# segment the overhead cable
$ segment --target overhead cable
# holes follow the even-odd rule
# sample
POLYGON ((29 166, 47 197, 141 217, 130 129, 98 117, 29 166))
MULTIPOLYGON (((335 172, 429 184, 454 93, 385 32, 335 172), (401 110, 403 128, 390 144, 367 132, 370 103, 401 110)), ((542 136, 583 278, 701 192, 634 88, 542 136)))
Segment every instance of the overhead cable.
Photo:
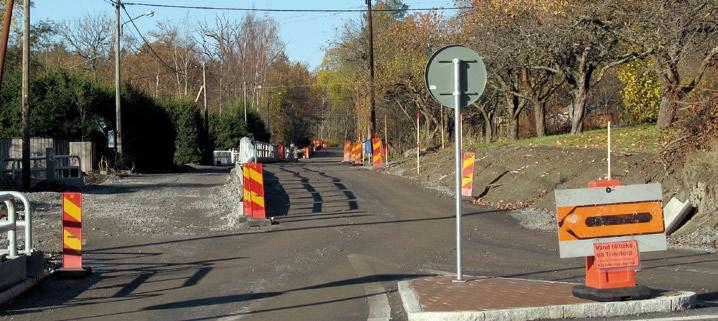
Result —
MULTIPOLYGON (((365 9, 282 9, 260 8, 223 7, 201 6, 178 5, 137 2, 127 2, 122 5, 129 6, 139 6, 163 8, 194 9, 201 10, 213 10, 234 11, 257 12, 303 12, 326 13, 352 13, 350 12, 362 13, 368 11, 365 9)), ((423 11, 457 10, 474 9, 470 6, 463 6, 459 7, 444 7, 422 8, 391 9, 387 8, 373 8, 371 12, 388 12, 423 11)))

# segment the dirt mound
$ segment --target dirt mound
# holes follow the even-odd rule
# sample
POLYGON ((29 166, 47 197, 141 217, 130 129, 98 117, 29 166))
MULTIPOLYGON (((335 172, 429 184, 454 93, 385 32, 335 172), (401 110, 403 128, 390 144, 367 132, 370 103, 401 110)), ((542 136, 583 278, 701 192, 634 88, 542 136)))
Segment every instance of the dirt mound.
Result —
MULTIPOLYGON (((554 189, 583 188, 592 180, 605 179, 607 174, 606 151, 598 149, 562 148, 539 146, 541 147, 506 145, 499 147, 477 151, 473 192, 473 203, 487 205, 502 209, 511 210, 512 214, 525 228, 546 231, 556 231, 554 189)), ((664 193, 664 203, 674 196, 682 200, 690 198, 690 189, 684 188, 685 184, 681 170, 667 171, 656 153, 613 153, 612 158, 612 178, 621 180, 623 184, 661 183, 664 193)), ((448 148, 434 152, 429 152, 422 156, 420 174, 416 175, 416 161, 411 158, 399 160, 388 169, 389 173, 417 179, 424 185, 447 194, 453 193, 453 174, 454 168, 453 149, 448 148)), ((699 246, 715 246, 715 233, 705 236, 704 228, 695 228, 676 235, 671 241, 678 245, 699 246)))

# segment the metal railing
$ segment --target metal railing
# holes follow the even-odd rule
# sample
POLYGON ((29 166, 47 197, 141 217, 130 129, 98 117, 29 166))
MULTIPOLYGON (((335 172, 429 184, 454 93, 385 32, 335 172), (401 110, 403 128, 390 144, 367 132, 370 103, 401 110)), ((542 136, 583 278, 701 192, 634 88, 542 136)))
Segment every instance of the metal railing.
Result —
POLYGON ((16 230, 20 227, 24 227, 25 248, 24 253, 28 256, 32 251, 32 217, 30 203, 26 197, 20 193, 12 191, 0 191, 0 202, 4 203, 8 213, 6 220, 0 220, 0 233, 7 233, 8 243, 8 258, 12 259, 18 257, 17 240, 16 230), (17 199, 23 203, 24 211, 24 220, 19 220, 15 206, 15 202, 17 199))
MULTIPOLYGON (((30 157, 31 166, 30 171, 32 175, 39 173, 45 173, 48 179, 81 179, 83 175, 81 168, 81 160, 79 156, 71 155, 55 155, 53 164, 49 167, 47 163, 48 157, 30 157)), ((2 160, 0 166, 1 174, 9 174, 14 181, 22 175, 22 158, 9 158, 2 160)))

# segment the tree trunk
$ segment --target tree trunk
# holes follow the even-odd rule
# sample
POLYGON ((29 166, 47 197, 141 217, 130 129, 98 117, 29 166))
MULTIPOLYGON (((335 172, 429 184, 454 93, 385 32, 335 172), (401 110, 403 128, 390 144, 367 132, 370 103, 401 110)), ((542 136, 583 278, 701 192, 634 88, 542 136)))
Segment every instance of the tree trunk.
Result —
POLYGON ((584 86, 580 86, 574 90, 574 97, 572 106, 571 129, 571 134, 578 134, 582 133, 583 129, 583 121, 585 114, 585 106, 586 108, 588 90, 584 86))
POLYGON ((519 123, 518 121, 521 109, 520 103, 521 103, 519 98, 510 93, 505 93, 504 95, 506 102, 506 110, 508 111, 509 121, 509 131, 508 138, 510 141, 514 141, 518 139, 519 123))
POLYGON ((535 125, 536 133, 537 137, 544 137, 546 133, 545 124, 545 108, 546 106, 544 101, 534 100, 533 103, 534 107, 535 125))
POLYGON ((674 88, 672 88, 666 89, 663 94, 660 105, 658 113, 656 127, 662 130, 668 129, 672 125, 678 106, 677 101, 681 100, 685 96, 680 89, 675 88, 677 86, 670 86, 674 88))
POLYGON ((492 142, 493 131, 492 120, 493 113, 489 113, 484 119, 484 143, 489 144, 492 142))

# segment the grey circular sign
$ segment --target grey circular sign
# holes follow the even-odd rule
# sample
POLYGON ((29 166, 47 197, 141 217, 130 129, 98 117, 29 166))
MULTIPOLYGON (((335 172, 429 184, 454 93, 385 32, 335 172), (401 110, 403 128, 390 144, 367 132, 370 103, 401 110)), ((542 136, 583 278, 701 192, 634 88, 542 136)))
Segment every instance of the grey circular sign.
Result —
POLYGON ((487 80, 487 73, 486 68, 480 56, 474 50, 461 46, 455 45, 451 45, 438 50, 432 55, 427 64, 425 74, 425 79, 427 88, 431 95, 442 105, 447 107, 454 108, 455 103, 453 94, 454 90, 454 68, 453 59, 459 59, 460 65, 460 102, 459 107, 465 107, 474 102, 481 96, 485 88, 487 80))

